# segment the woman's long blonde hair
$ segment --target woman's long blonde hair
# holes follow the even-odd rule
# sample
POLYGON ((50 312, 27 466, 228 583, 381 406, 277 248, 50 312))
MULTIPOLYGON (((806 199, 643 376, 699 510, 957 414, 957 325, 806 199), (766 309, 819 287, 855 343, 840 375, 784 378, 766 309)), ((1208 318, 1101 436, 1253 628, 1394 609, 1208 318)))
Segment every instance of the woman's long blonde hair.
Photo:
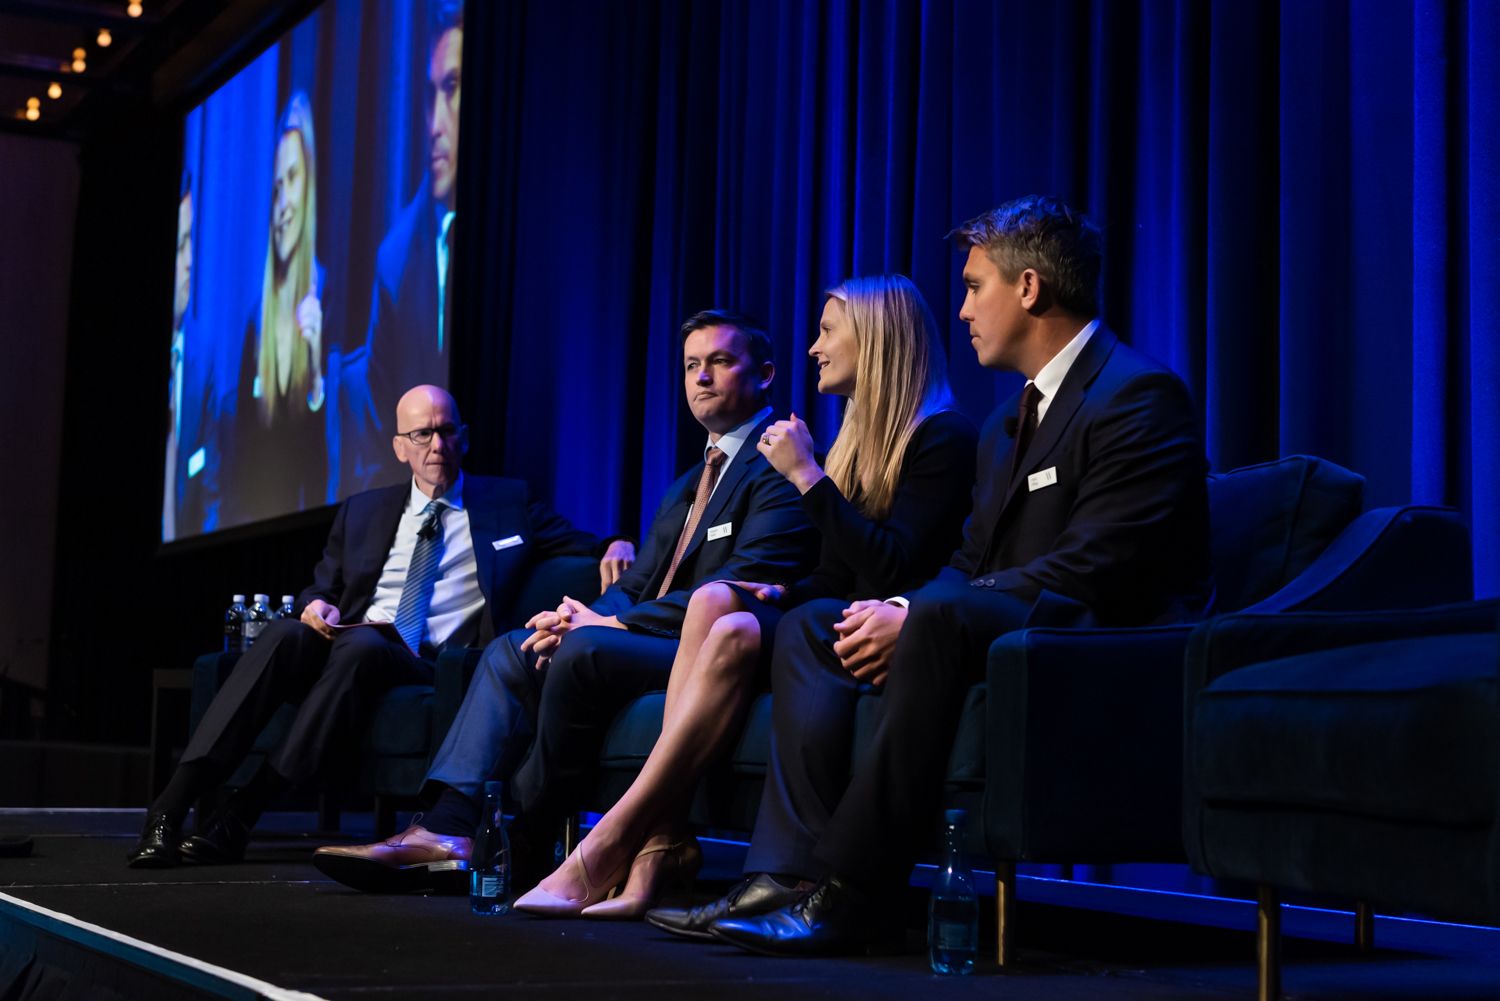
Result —
POLYGON ((829 452, 826 471, 840 491, 867 517, 879 520, 888 515, 896 493, 906 448, 917 426, 930 415, 954 406, 946 371, 946 356, 939 342, 933 315, 918 289, 902 274, 850 278, 825 293, 843 303, 858 346, 855 388, 844 412, 841 428, 829 452))
POLYGON ((315 288, 316 164, 312 114, 306 93, 299 91, 292 95, 278 123, 276 147, 287 133, 295 133, 300 140, 305 172, 304 199, 301 211, 301 229, 295 251, 283 267, 278 265, 274 230, 275 202, 273 196, 262 295, 257 364, 260 392, 257 410, 262 425, 269 426, 276 422, 278 413, 286 408, 306 407, 306 398, 311 389, 311 361, 307 344, 295 330, 287 391, 284 401, 277 392, 279 374, 275 348, 278 317, 289 298, 293 317, 299 304, 315 288))

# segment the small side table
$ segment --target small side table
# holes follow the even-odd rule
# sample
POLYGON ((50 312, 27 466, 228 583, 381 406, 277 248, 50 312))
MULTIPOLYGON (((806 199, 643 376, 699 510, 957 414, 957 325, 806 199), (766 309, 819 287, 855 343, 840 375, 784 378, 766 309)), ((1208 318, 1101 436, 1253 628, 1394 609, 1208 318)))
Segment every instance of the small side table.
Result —
POLYGON ((153 800, 163 789, 170 774, 173 744, 178 738, 185 741, 192 687, 193 671, 189 668, 156 668, 152 674, 149 781, 150 796, 153 800))

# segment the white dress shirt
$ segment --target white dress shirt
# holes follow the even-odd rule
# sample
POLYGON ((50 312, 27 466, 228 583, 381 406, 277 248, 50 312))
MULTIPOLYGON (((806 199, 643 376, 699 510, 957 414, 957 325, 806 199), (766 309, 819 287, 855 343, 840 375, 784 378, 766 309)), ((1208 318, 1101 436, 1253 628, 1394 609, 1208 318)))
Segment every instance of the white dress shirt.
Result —
MULTIPOLYGON (((484 600, 479 584, 469 517, 462 500, 463 476, 461 472, 458 480, 440 497, 448 508, 441 517, 443 550, 439 563, 439 572, 428 611, 426 641, 438 647, 483 610, 484 600)), ((382 569, 370 607, 365 611, 364 622, 394 622, 423 517, 421 513, 430 500, 417 486, 413 479, 405 510, 400 519, 393 544, 382 569)))

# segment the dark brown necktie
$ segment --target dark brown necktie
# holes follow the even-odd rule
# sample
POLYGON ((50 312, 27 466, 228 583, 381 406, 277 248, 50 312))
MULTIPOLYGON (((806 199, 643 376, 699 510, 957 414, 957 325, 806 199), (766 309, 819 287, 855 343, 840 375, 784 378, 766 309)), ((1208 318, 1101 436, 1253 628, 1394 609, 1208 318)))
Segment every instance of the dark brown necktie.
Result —
POLYGON ((1027 383, 1021 398, 1018 416, 1017 431, 1012 456, 1010 478, 1013 482, 1021 470, 1024 457, 1038 424, 1038 407, 1044 396, 1032 381, 1027 383))
POLYGON ((704 467, 699 480, 693 504, 684 525, 667 572, 658 593, 658 599, 668 593, 687 546, 699 522, 718 478, 718 472, 726 458, 725 453, 716 447, 710 447, 706 452, 704 467))

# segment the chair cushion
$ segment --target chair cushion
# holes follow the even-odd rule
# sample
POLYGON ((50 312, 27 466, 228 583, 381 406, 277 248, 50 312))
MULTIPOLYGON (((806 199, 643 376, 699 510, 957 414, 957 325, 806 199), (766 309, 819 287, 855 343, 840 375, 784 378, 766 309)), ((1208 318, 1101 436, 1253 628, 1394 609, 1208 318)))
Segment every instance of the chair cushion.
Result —
POLYGON ((1353 646, 1265 662, 1225 674, 1200 694, 1194 705, 1189 759, 1205 801, 1234 807, 1322 810, 1382 819, 1455 826, 1489 824, 1496 813, 1496 790, 1500 788, 1500 714, 1497 710, 1497 665, 1500 661, 1500 639, 1494 634, 1456 634, 1353 646))
POLYGON ((600 762, 603 767, 613 769, 639 769, 644 763, 659 735, 664 712, 665 692, 654 692, 633 700, 613 720, 606 734, 600 756, 600 762))
POLYGON ((385 693, 376 704, 366 735, 365 749, 378 756, 425 757, 430 750, 433 690, 432 686, 415 684, 396 687, 385 693))
POLYGON ((1275 592, 1303 571, 1361 511, 1364 478, 1329 462, 1311 456, 1291 456, 1278 460, 1209 476, 1210 532, 1215 585, 1214 612, 1239 610, 1275 592))

